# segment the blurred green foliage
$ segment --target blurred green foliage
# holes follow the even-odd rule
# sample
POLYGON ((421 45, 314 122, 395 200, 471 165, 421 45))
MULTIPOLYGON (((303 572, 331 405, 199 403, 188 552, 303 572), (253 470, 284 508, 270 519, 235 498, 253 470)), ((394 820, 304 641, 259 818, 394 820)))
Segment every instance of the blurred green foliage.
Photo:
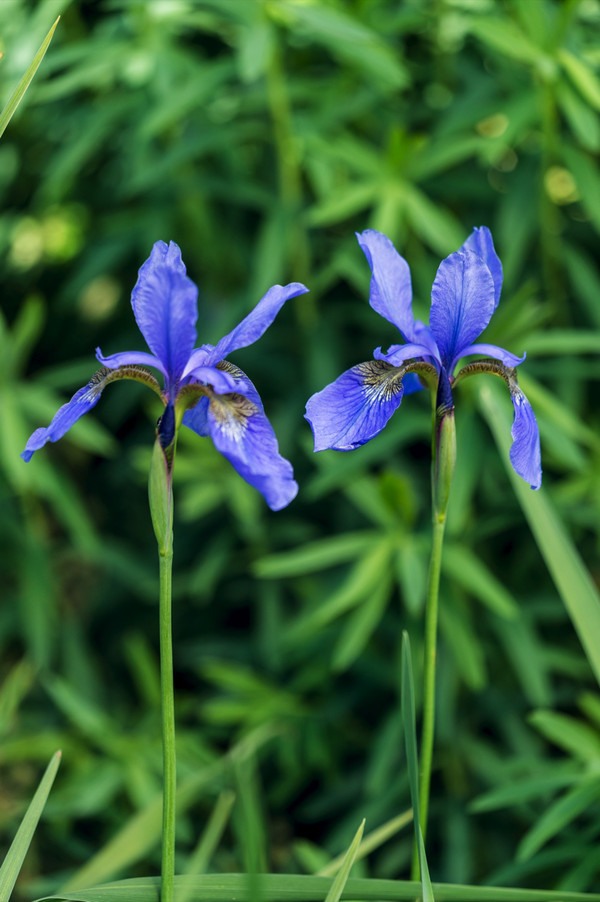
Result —
MULTIPOLYGON (((93 350, 141 346, 128 299, 138 270, 156 239, 175 240, 200 291, 199 341, 214 341, 243 316, 275 281, 304 280, 312 293, 289 303, 260 343, 235 355, 252 375, 301 486, 299 498, 285 511, 274 515, 206 441, 182 434, 176 470, 175 650, 180 782, 179 869, 315 871, 346 847, 363 815, 371 832, 410 807, 399 704, 401 633, 409 631, 418 669, 429 540, 429 414, 427 398, 410 396, 379 438, 355 452, 312 455, 310 430, 301 417, 308 395, 397 336, 367 305, 369 270, 352 233, 371 226, 387 233, 411 265, 417 315, 426 319, 435 267, 479 224, 491 227, 505 272, 502 302, 486 339, 528 356, 520 380, 539 414, 546 492, 594 578, 599 578, 600 442, 597 390, 600 340, 600 1, 586 0, 1 0, 0 16, 0 107, 9 97, 55 17, 63 16, 42 67, 0 142, 0 528, 3 601, 0 610, 0 827, 7 843, 51 753, 62 746, 63 764, 17 889, 21 894, 158 871, 160 750, 155 546, 147 510, 146 481, 157 411, 153 397, 135 385, 111 386, 92 414, 26 465, 18 458, 26 440, 95 370, 93 350)), ((478 409, 476 386, 457 390, 458 457, 442 588, 438 728, 428 845, 432 879, 586 890, 599 881, 598 687, 478 409)), ((410 826, 355 866, 376 877, 407 876, 411 854, 410 826)))

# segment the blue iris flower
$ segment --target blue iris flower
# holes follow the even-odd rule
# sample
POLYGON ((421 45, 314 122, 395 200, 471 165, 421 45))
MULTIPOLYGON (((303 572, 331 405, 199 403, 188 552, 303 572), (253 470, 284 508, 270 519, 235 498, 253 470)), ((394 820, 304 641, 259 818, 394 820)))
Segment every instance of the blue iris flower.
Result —
POLYGON ((154 244, 150 257, 142 266, 132 294, 132 306, 136 322, 151 352, 127 351, 105 356, 96 348, 96 356, 103 367, 56 414, 48 427, 38 429, 31 435, 21 456, 26 461, 48 441, 57 441, 85 414, 95 406, 105 386, 116 379, 131 379, 145 383, 159 395, 166 407, 157 430, 163 448, 170 447, 181 422, 201 436, 210 436, 216 447, 232 464, 241 476, 261 493, 271 509, 278 510, 289 504, 298 491, 291 464, 279 454, 277 440, 265 413, 256 388, 244 373, 225 359, 232 352, 253 343, 262 336, 286 301, 309 290, 300 283, 273 286, 243 321, 215 345, 204 344, 195 349, 198 287, 188 278, 178 245, 159 241, 154 244), (158 370, 165 379, 162 388, 148 367, 158 370))
POLYGON ((437 390, 437 407, 453 408, 452 388, 459 380, 478 372, 493 373, 503 378, 508 385, 514 409, 510 458, 514 470, 536 490, 542 484, 538 425, 530 404, 518 385, 514 368, 525 359, 494 345, 475 342, 488 324, 499 302, 502 283, 502 265, 496 253, 489 228, 481 227, 475 229, 459 250, 441 262, 433 286, 429 326, 413 318, 411 280, 409 266, 386 236, 374 230, 367 230, 356 236, 372 271, 369 302, 374 310, 397 327, 405 340, 405 344, 392 345, 385 354, 380 347, 374 351, 374 359, 353 367, 324 389, 311 397, 307 403, 306 416, 313 430, 316 451, 327 449, 350 450, 364 444, 380 432, 401 403, 403 395, 422 387, 418 376, 437 390), (471 355, 485 355, 485 359, 468 363, 454 376, 458 361, 471 355))

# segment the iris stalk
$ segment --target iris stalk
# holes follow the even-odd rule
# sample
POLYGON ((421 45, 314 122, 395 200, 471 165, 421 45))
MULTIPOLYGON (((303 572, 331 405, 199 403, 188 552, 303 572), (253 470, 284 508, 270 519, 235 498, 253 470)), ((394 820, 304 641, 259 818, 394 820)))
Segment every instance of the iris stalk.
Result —
POLYGON ((245 373, 225 359, 230 352, 254 343, 264 334, 285 302, 309 290, 300 283, 272 286, 249 314, 215 345, 203 344, 195 348, 198 288, 187 275, 179 247, 174 242, 156 241, 149 257, 140 269, 131 299, 134 316, 149 350, 120 352, 107 356, 96 350, 101 369, 59 409, 48 426, 35 429, 21 455, 26 462, 47 443, 61 439, 80 418, 94 408, 107 384, 122 379, 142 382, 160 398, 165 409, 158 423, 149 476, 149 499, 151 516, 159 553, 159 616, 164 793, 163 806, 161 901, 172 902, 174 891, 176 761, 172 639, 172 609, 173 509, 172 472, 178 431, 183 424, 201 436, 209 438, 245 480, 262 494, 271 510, 280 510, 293 500, 298 490, 291 464, 279 453, 277 440, 256 389, 245 373), (157 370, 164 378, 163 389, 151 370, 157 370))
MULTIPOLYGON (((515 368, 526 360, 503 348, 477 340, 485 330, 499 303, 503 278, 502 265, 494 247, 490 231, 484 226, 475 229, 460 248, 440 263, 433 285, 429 325, 415 319, 412 310, 412 286, 409 266, 384 234, 370 229, 356 235, 371 270, 369 302, 374 311, 397 327, 405 343, 373 350, 373 359, 357 364, 308 400, 305 413, 313 431, 315 451, 330 449, 349 451, 362 445, 378 435, 401 404, 403 396, 428 386, 434 399, 432 491, 433 507, 433 539, 429 571, 425 625, 424 689, 419 797, 422 832, 425 836, 433 753, 436 655, 439 585, 446 513, 456 454, 453 389, 458 381, 477 373, 491 373, 505 379, 514 408, 510 461, 516 473, 538 490, 542 476, 538 426, 531 406, 518 385, 515 368), (481 359, 466 364, 455 374, 459 361, 475 355, 481 359)), ((420 875, 416 853, 413 862, 413 877, 420 875)))
POLYGON ((176 759, 172 636, 173 495, 172 486, 173 444, 166 454, 161 446, 160 431, 154 447, 149 477, 149 499, 151 515, 158 546, 159 566, 159 622, 161 707, 163 762, 163 801, 161 879, 161 902, 172 902, 174 893, 176 801, 176 759))
POLYGON ((160 648, 163 760, 163 814, 162 835, 161 902, 172 902, 174 885, 175 823, 176 817, 175 799, 176 789, 176 762, 173 672, 171 600, 172 594, 172 566, 173 554, 172 547, 169 551, 159 554, 160 576, 160 648))
MULTIPOLYGON (((429 567, 425 619, 424 651, 423 702, 419 790, 420 826, 424 841, 426 834, 434 742, 437 642, 440 576, 447 510, 456 457, 456 440, 454 406, 450 382, 442 371, 439 381, 433 418, 432 469, 432 543, 429 567)), ((417 844, 415 843, 412 870, 412 879, 419 879, 420 869, 417 844)))

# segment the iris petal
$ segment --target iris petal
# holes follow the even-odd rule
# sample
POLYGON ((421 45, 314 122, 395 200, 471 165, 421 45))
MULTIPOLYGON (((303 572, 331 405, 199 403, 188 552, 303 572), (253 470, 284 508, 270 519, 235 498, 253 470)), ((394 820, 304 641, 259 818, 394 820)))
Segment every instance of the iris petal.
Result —
POLYGON ((270 288, 253 310, 232 331, 222 338, 212 350, 207 350, 206 364, 213 365, 227 357, 232 351, 245 347, 257 341, 271 324, 284 303, 291 298, 309 291, 302 283, 291 283, 285 286, 277 285, 270 288))
POLYGON ((482 259, 490 271, 494 283, 495 303, 495 309, 498 305, 503 281, 503 270, 501 262, 495 250, 490 230, 487 227, 484 226, 474 229, 469 237, 462 246, 461 250, 466 250, 474 253, 482 259))
POLYGON ((381 431, 400 404, 404 393, 402 382, 395 367, 381 360, 373 360, 358 365, 345 372, 334 382, 310 398, 306 406, 306 418, 310 424, 314 434, 315 452, 326 449, 351 450, 367 442, 381 431))
POLYGON ((461 356, 468 356, 474 354, 478 354, 500 360, 506 366, 511 367, 515 367, 525 360, 526 354, 520 357, 509 352, 502 348, 491 344, 481 343, 477 343, 461 350, 461 356))
POLYGON ((223 394, 229 392, 244 392, 245 388, 250 384, 248 379, 233 376, 222 368, 211 366, 197 366, 188 374, 192 380, 203 384, 210 385, 216 394, 223 394))
POLYGON ((179 247, 173 242, 158 241, 154 245, 150 256, 140 269, 138 279, 132 293, 132 306, 137 323, 151 351, 161 362, 169 384, 178 382, 196 341, 197 299, 198 289, 187 275, 179 247))
POLYGON ((358 241, 367 259, 372 273, 369 302, 372 308, 398 328, 407 341, 415 340, 414 330, 415 323, 412 311, 412 290, 410 270, 408 264, 398 252, 389 238, 378 231, 369 229, 357 234, 358 241))
POLYGON ((239 375, 238 384, 244 385, 244 391, 217 395, 201 400, 198 405, 184 415, 183 423, 201 436, 210 435, 218 451, 225 456, 244 479, 261 493, 272 510, 279 510, 288 505, 297 494, 298 486, 294 479, 292 466, 279 452, 277 439, 267 418, 257 390, 241 370, 230 365, 229 370, 239 375))
POLYGON ((48 427, 39 428, 31 435, 21 456, 24 461, 29 462, 34 452, 40 449, 48 442, 55 442, 64 436, 67 431, 84 415, 97 404, 105 384, 100 378, 101 370, 87 385, 78 390, 72 398, 58 410, 48 427))
POLYGON ((391 345, 385 354, 380 347, 374 350, 373 355, 375 359, 383 360, 397 367, 407 360, 414 358, 426 358, 433 355, 431 349, 421 344, 407 344, 403 345, 391 345))
POLYGON ((120 352, 106 356, 103 355, 100 348, 96 348, 96 357, 99 362, 110 369, 115 369, 121 366, 136 365, 149 366, 160 370, 166 378, 167 374, 165 368, 159 359, 153 355, 142 351, 120 352))
POLYGON ((510 451, 510 459, 515 472, 531 485, 531 489, 540 489, 542 476, 539 431, 536 417, 528 400, 519 387, 514 384, 511 387, 511 397, 514 408, 514 419, 511 431, 513 442, 510 451))
POLYGON ((438 347, 442 364, 450 374, 455 362, 463 353, 463 349, 471 345, 488 324, 495 308, 494 282, 490 271, 481 258, 468 250, 455 252, 442 261, 436 275, 432 290, 432 300, 430 318, 430 327, 438 347))
POLYGON ((189 428, 201 437, 206 437, 210 435, 207 416, 208 412, 209 401, 209 397, 201 397, 196 406, 186 411, 183 418, 183 423, 189 428))

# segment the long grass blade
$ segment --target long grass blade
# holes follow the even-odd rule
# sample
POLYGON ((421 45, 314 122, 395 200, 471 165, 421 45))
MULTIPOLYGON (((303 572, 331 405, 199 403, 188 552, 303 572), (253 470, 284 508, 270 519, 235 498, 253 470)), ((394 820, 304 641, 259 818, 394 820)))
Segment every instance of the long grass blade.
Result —
POLYGON ((344 888, 347 882, 351 868, 354 863, 362 838, 364 830, 365 820, 363 819, 358 829, 350 846, 345 854, 342 865, 329 890, 326 897, 325 902, 339 902, 344 888))
MULTIPOLYGON (((412 808, 388 821, 368 834, 364 837, 357 852, 356 859, 360 860, 382 845, 386 841, 412 822, 413 816, 412 808)), ((343 854, 334 858, 318 871, 318 876, 331 876, 339 870, 343 863, 345 855, 343 854)))
POLYGON ((5 858, 0 868, 0 902, 9 902, 15 884, 49 794, 59 766, 61 757, 61 751, 57 751, 50 761, 5 858))
POLYGON ((34 57, 32 61, 0 115, 0 138, 22 99, 46 53, 60 18, 60 15, 55 21, 34 57))
POLYGON ((494 436, 518 500, 526 517, 549 572, 563 601, 584 649, 589 663, 600 684, 600 595, 552 504, 543 489, 532 491, 526 483, 514 473, 509 461, 510 433, 511 422, 508 408, 501 400, 498 385, 488 384, 479 389, 480 406, 494 436))
POLYGON ((406 749, 410 791, 414 815, 415 840, 417 848, 421 878, 423 902, 434 902, 434 896, 427 863, 420 819, 419 790, 419 774, 416 731, 415 699, 410 642, 408 634, 405 630, 402 636, 402 662, 401 666, 402 680, 401 698, 402 706, 402 715, 406 749))
MULTIPOLYGON (((450 884, 432 884, 437 902, 600 902, 600 894, 564 892, 498 887, 484 887, 450 884)), ((151 902, 157 902, 159 897, 160 877, 124 880, 79 891, 44 897, 36 902, 151 902)), ((229 873, 175 878, 176 902, 182 887, 191 886, 190 902, 252 902, 246 875, 229 873)), ((306 875, 286 875, 266 874, 261 876, 261 892, 264 902, 322 902, 332 882, 328 878, 306 875)), ((407 902, 418 898, 422 890, 418 882, 377 879, 349 878, 341 895, 341 900, 365 900, 369 902, 407 902)))

